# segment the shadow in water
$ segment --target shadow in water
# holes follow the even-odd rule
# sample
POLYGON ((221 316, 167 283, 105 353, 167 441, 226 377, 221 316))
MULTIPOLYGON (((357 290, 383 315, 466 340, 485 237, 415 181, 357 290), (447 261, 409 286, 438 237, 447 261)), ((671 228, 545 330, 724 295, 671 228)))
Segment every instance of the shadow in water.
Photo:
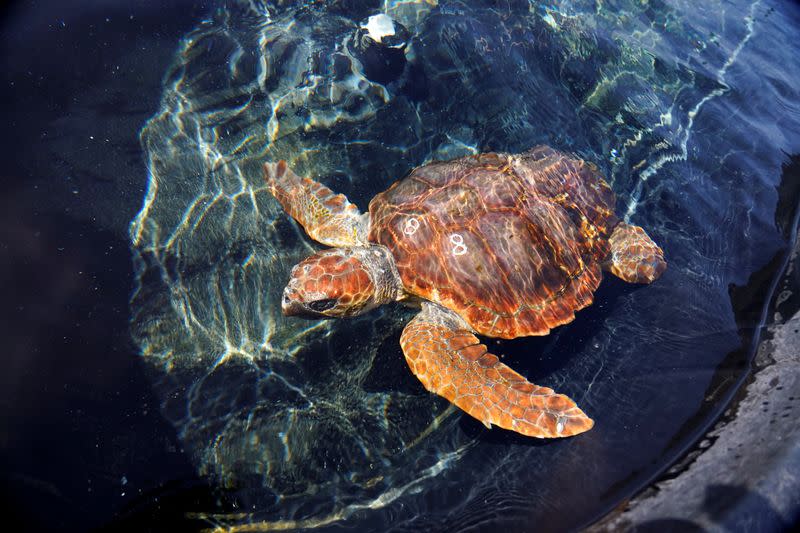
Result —
POLYGON ((682 519, 670 519, 668 518, 649 521, 641 524, 631 529, 631 533, 704 533, 706 530, 702 527, 690 521, 682 519))
POLYGON ((768 500, 761 495, 744 486, 738 485, 714 484, 707 488, 703 505, 703 509, 714 523, 733 531, 740 531, 750 530, 757 523, 762 531, 779 531, 788 530, 789 526, 768 500))
MULTIPOLYGON (((707 487, 700 511, 707 516, 709 522, 727 531, 766 531, 775 532, 793 530, 766 498, 742 485, 715 484, 707 487)), ((660 518, 638 524, 630 530, 636 533, 689 533, 706 531, 707 528, 690 519, 682 518, 660 518)), ((686 504, 689 509, 691 504, 686 504)))

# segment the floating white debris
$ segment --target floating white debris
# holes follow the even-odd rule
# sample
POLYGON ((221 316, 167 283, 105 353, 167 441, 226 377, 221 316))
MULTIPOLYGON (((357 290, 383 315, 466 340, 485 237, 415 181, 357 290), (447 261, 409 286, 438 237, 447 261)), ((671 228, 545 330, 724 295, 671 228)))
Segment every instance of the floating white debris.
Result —
POLYGON ((379 44, 384 37, 395 35, 395 28, 393 20, 386 15, 381 13, 376 15, 370 16, 367 21, 366 25, 361 27, 367 30, 370 37, 379 44))

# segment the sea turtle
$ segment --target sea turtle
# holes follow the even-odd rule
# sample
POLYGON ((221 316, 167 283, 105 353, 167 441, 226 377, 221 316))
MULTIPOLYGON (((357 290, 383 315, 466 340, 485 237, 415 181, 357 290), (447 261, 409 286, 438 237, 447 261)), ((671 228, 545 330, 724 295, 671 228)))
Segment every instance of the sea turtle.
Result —
POLYGON ((590 305, 604 269, 632 283, 651 283, 667 268, 662 251, 640 227, 621 222, 614 213, 615 196, 596 166, 542 145, 520 154, 488 153, 422 165, 370 201, 368 213, 362 214, 346 197, 311 179, 299 177, 283 161, 264 164, 264 175, 270 191, 313 240, 334 248, 319 251, 294 267, 282 298, 283 313, 316 318, 356 316, 389 301, 405 301, 421 309, 402 332, 400 342, 409 367, 429 391, 439 394, 488 426, 495 425, 529 436, 544 438, 572 436, 590 429, 594 422, 566 396, 531 383, 489 353, 475 335, 504 338, 547 334, 552 328, 573 321, 575 311, 590 305))

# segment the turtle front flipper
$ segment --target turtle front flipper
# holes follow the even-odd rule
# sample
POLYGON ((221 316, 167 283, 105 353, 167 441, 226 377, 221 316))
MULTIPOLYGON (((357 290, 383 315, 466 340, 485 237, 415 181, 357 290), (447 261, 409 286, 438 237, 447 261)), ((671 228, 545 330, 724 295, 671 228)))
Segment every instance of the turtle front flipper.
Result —
POLYGON ((270 191, 290 215, 302 225, 311 238, 325 245, 336 247, 362 245, 367 243, 368 224, 365 218, 354 204, 350 203, 344 195, 335 193, 325 185, 307 178, 302 178, 289 169, 287 163, 282 160, 276 163, 266 163, 263 168, 264 176, 270 191))
POLYGON ((603 268, 625 281, 632 283, 651 283, 660 277, 667 266, 662 249, 649 237, 641 227, 619 222, 612 233, 609 239, 611 250, 609 255, 603 264, 603 268))
POLYGON ((400 342, 410 368, 428 390, 442 396, 490 428, 493 424, 528 436, 542 438, 566 437, 585 432, 593 426, 593 421, 567 396, 555 393, 552 389, 536 386, 502 363, 483 346, 457 315, 437 305, 425 302, 422 311, 404 328, 400 342))

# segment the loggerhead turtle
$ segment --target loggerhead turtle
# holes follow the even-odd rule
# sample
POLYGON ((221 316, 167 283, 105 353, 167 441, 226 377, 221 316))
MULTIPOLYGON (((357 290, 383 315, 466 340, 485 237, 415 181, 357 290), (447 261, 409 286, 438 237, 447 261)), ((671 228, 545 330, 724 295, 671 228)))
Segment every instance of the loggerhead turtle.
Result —
POLYGON ((311 317, 344 317, 357 315, 391 301, 404 301, 422 308, 401 333, 400 343, 408 364, 427 390, 440 394, 490 428, 492 424, 530 436, 543 438, 571 436, 590 429, 594 423, 569 397, 533 384, 498 360, 475 335, 499 338, 540 335, 574 319, 574 312, 590 305, 604 269, 631 283, 651 283, 667 268, 662 251, 640 227, 621 222, 614 213, 615 196, 595 165, 540 145, 520 155, 490 153, 423 165, 371 200, 367 214, 324 185, 291 172, 285 161, 264 164, 264 173, 269 189, 289 214, 301 224, 312 239, 335 248, 319 251, 294 267, 282 297, 283 314, 311 317))

